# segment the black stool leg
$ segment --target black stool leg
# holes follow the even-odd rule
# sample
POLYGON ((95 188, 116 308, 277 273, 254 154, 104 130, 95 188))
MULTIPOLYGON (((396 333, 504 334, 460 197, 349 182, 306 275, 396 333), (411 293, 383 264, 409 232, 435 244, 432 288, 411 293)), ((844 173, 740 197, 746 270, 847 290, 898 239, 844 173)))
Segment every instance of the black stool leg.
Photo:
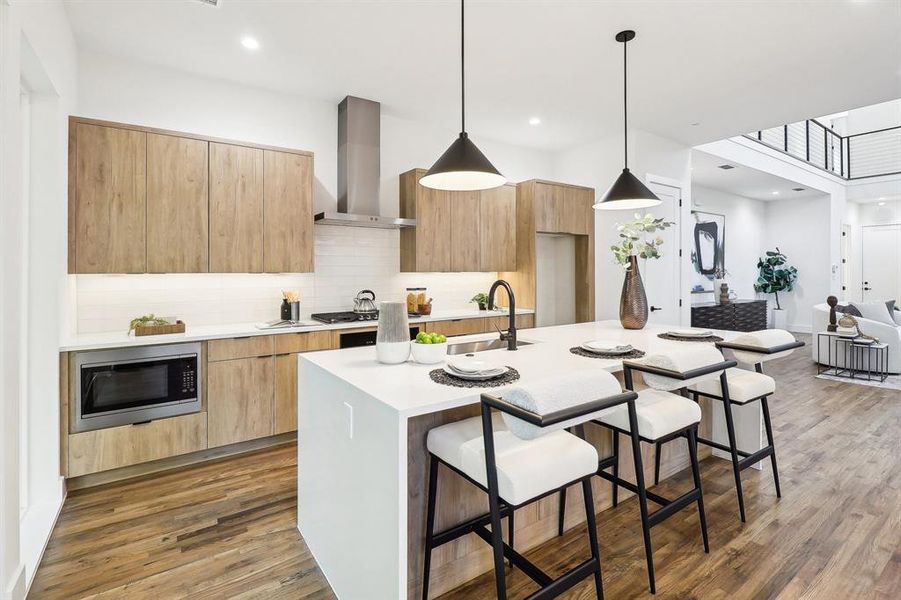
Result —
POLYGON ((436 456, 432 455, 430 460, 429 469, 429 476, 428 499, 427 518, 425 542, 424 567, 422 586, 422 600, 428 600, 430 569, 436 504, 438 467, 440 465, 436 456))
POLYGON ((501 525, 501 516, 497 477, 493 431, 491 419, 491 410, 483 403, 482 408, 482 421, 485 447, 486 463, 487 486, 489 505, 494 568, 495 574, 497 600, 506 600, 506 589, 504 561, 503 535, 501 525))
POLYGON ((612 483, 612 504, 614 508, 618 505, 618 485, 615 481, 618 479, 619 467, 619 433, 616 431, 612 431, 612 439, 614 463, 612 468, 614 481, 612 483))
POLYGON ((558 536, 562 536, 564 532, 564 526, 566 503, 566 489, 565 487, 560 490, 559 496, 558 521, 558 536))
POLYGON ((656 593, 655 577, 654 572, 649 516, 644 478, 637 418, 634 403, 630 402, 629 407, 630 434, 633 456, 641 517, 650 589, 651 594, 656 593))
POLYGON ((655 485, 659 484, 659 478, 661 457, 662 443, 658 440, 655 444, 655 458, 654 481, 655 485))
MULTIPOLYGON (((510 548, 514 548, 514 544, 515 526, 514 517, 515 511, 511 508, 508 518, 508 544, 510 548)), ((512 560, 508 560, 508 563, 511 569, 515 568, 512 560)))
POLYGON ((594 577, 596 590, 596 595, 599 600, 603 600, 604 597, 603 592, 602 577, 600 559, 593 495, 591 483, 591 477, 582 480, 583 495, 585 501, 586 517, 591 553, 592 558, 597 561, 594 577))
POLYGON ((727 398, 723 398, 723 402, 728 437, 733 469, 741 521, 746 523, 746 517, 743 497, 739 459, 737 452, 737 445, 734 428, 734 424, 730 400, 727 398))
POLYGON ((768 445, 772 448, 772 454, 770 455, 776 492, 778 498, 781 498, 781 492, 773 437, 770 416, 768 406, 767 397, 762 397, 761 402, 768 445))
MULTIPOLYGON (((701 480, 698 461, 697 448, 697 427, 689 429, 687 435, 688 449, 689 453, 694 483, 696 489, 701 491, 701 480)), ((703 495, 702 491, 697 500, 697 504, 702 535, 705 553, 709 553, 709 543, 705 512, 703 500, 703 495)))

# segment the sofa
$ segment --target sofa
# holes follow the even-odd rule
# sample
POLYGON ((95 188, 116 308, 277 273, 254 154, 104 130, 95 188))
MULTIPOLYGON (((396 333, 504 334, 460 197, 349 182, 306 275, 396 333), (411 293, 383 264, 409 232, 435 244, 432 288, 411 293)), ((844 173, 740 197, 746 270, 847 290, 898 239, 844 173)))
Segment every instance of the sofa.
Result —
MULTIPOLYGON (((897 322, 893 325, 861 317, 856 317, 862 333, 876 338, 881 342, 888 344, 888 371, 892 374, 901 374, 901 326, 897 322)), ((832 351, 832 362, 826 361, 829 355, 828 348, 824 347, 821 353, 818 345, 820 341, 818 333, 828 331, 830 307, 825 303, 813 306, 812 325, 812 356, 814 361, 825 366, 840 367, 845 367, 844 356, 842 352, 836 352, 834 339, 830 338, 830 342, 833 346, 832 351)), ((896 320, 901 318, 896 310, 894 314, 896 320)), ((825 346, 826 340, 823 336, 822 340, 825 346)), ((847 304, 841 301, 840 305, 847 304)), ((836 316, 841 317, 841 312, 836 316)))

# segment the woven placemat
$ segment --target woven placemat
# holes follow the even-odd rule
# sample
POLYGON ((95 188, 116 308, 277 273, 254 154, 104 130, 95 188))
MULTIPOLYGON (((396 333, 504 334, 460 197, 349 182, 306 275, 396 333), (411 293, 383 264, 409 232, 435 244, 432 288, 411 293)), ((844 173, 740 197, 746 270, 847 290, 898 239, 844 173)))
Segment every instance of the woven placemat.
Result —
POLYGON ((645 356, 645 351, 634 349, 627 353, 611 353, 593 352, 587 351, 577 346, 569 349, 570 352, 576 355, 590 358, 605 359, 614 359, 618 360, 627 359, 635 359, 645 356))
POLYGON ((508 371, 503 375, 493 379, 477 381, 464 379, 448 374, 441 368, 430 371, 429 376, 435 382, 444 385, 465 388, 500 387, 516 381, 520 378, 519 372, 515 369, 508 366, 508 371))
POLYGON ((718 342, 723 341, 723 338, 713 335, 705 337, 698 337, 692 338, 673 336, 667 333, 660 333, 657 337, 662 339, 675 341, 692 342, 718 342))

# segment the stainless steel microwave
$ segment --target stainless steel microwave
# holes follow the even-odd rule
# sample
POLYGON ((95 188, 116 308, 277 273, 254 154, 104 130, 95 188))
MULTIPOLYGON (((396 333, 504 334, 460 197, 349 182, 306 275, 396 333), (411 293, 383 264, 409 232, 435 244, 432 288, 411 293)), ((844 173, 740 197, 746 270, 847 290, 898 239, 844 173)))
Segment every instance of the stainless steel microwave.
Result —
POLYGON ((147 422, 157 419, 201 411, 201 343, 187 343, 161 346, 149 346, 75 353, 75 403, 71 426, 71 432, 82 432, 117 426, 147 422))

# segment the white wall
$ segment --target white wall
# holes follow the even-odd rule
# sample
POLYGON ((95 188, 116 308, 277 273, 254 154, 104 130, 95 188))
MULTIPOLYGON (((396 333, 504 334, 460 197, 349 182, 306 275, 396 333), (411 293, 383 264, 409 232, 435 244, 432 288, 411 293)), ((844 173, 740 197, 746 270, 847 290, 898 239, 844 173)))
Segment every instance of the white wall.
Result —
POLYGON ((399 232, 395 230, 369 229, 337 226, 315 226, 315 273, 299 274, 152 274, 130 275, 77 275, 78 333, 126 331, 130 320, 140 314, 154 313, 159 316, 173 316, 183 320, 190 326, 198 326, 266 321, 278 318, 282 290, 296 290, 300 292, 302 318, 308 319, 311 313, 350 310, 355 293, 364 288, 374 290, 377 301, 402 301, 407 287, 427 287, 435 309, 476 308, 468 301, 478 292, 486 292, 496 277, 496 273, 398 273, 399 232))
POLYGON ((2 193, 0 231, 2 297, 0 301, 0 322, 4 323, 0 349, 0 379, 3 383, 0 407, 0 437, 2 441, 0 475, 0 597, 21 598, 33 574, 63 498, 58 461, 58 344, 64 292, 66 257, 67 116, 75 104, 77 67, 74 39, 61 1, 27 2, 0 0, 0 88, 2 95, 0 119, 0 189, 2 193), (23 171, 22 119, 18 99, 21 80, 32 90, 30 107, 32 136, 29 145, 30 176, 26 182, 23 171), (20 515, 20 464, 28 471, 21 479, 28 502, 20 515), (19 397, 24 398, 26 430, 20 429, 19 397), (25 436, 22 447, 27 456, 19 460, 19 436, 25 436), (27 294, 15 294, 12 290, 27 290, 27 294))
POLYGON ((899 99, 870 106, 849 110, 844 125, 845 135, 850 135, 883 129, 890 127, 901 126, 901 99, 899 99))
MULTIPOLYGON (((793 291, 780 294, 781 307, 787 311, 787 324, 791 331, 811 332, 811 306, 825 302, 826 297, 832 293, 830 273, 823 260, 829 254, 830 240, 830 198, 825 196, 766 203, 766 220, 763 239, 765 249, 779 248, 787 257, 789 263, 798 269, 798 279, 793 291)), ((769 295, 768 300, 773 307, 773 298, 769 295)))
MULTIPOLYGON (((191 325, 271 320, 283 286, 303 291, 303 313, 350 309, 352 296, 361 288, 374 288, 379 298, 399 299, 406 285, 428 285, 438 308, 457 308, 478 291, 485 291, 495 274, 400 274, 397 231, 354 231, 344 228, 316 226, 316 274, 299 275, 215 275, 76 276, 77 332, 91 332, 127 328, 126 316, 146 312, 179 316, 191 325), (208 298, 208 311, 199 310, 192 298, 208 298), (146 292, 135 298, 135 286, 146 292)), ((314 100, 219 81, 85 51, 80 56, 79 115, 233 139, 304 149, 314 151, 315 210, 335 210, 337 182, 337 103, 314 100)), ((385 114, 384 106, 381 121, 381 171, 380 202, 383 215, 398 215, 399 174, 415 167, 428 167, 456 137, 457 132, 385 114)), ((510 181, 551 177, 553 162, 549 153, 481 139, 472 132, 482 149, 510 181)))
MULTIPOLYGON (((690 170, 691 151, 688 147, 644 131, 632 130, 629 137, 630 168, 635 175, 647 183, 647 175, 654 175, 678 181, 683 191, 683 203, 680 222, 687 225, 691 201, 690 170)), ((597 197, 602 196, 623 170, 623 136, 614 136, 558 153, 555 157, 554 180, 593 187, 597 197)), ((618 319, 619 303, 623 278, 622 268, 614 262, 609 248, 617 240, 616 223, 631 219, 632 211, 595 211, 596 254, 595 263, 596 293, 596 319, 618 319)), ((690 319, 689 295, 683 284, 683 306, 681 316, 682 322, 688 323, 690 319)), ((687 227, 682 227, 682 247, 687 248, 688 240, 687 227)), ((686 281, 690 274, 683 261, 682 269, 682 282, 686 281)))
MULTIPOLYGON (((757 298, 757 294, 754 290, 753 284, 757 277, 757 261, 764 250, 764 233, 766 226, 766 203, 761 201, 716 190, 693 185, 692 190, 693 210, 725 215, 725 267, 729 274, 726 280, 741 299, 757 298)), ((693 301, 700 302, 714 301, 714 294, 692 294, 693 301)))

